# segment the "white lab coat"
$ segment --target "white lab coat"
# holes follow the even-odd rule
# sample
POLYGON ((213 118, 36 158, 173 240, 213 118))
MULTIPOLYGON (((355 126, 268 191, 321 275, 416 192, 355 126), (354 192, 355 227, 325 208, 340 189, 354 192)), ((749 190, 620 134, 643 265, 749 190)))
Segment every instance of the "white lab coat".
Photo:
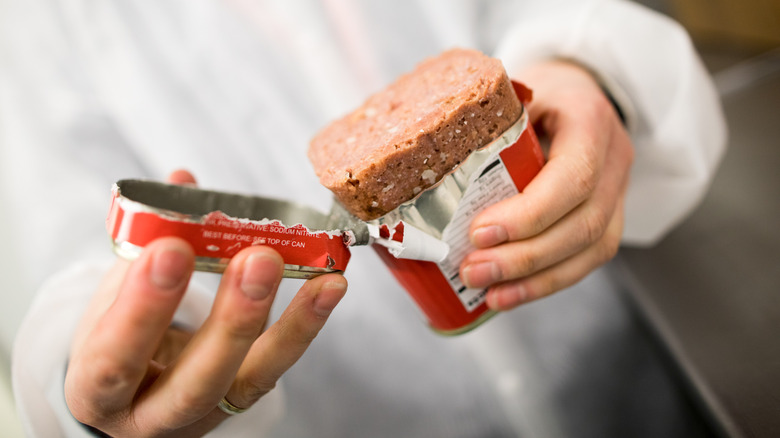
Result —
MULTIPOLYGON (((194 172, 202 187, 290 199, 327 210, 333 199, 317 180, 304 153, 314 132, 425 58, 453 46, 474 47, 502 58, 511 76, 535 60, 563 56, 586 64, 602 78, 627 111, 637 155, 627 199, 624 242, 648 244, 658 240, 696 205, 706 189, 724 148, 726 132, 718 98, 684 31, 672 21, 627 2, 585 0, 532 2, 447 0, 416 2, 197 0, 130 2, 115 0, 0 0, 0 183, 4 213, 13 230, 7 242, 17 254, 16 273, 32 289, 16 292, 36 296, 18 330, 13 353, 14 391, 25 428, 32 437, 89 436, 68 414, 62 395, 62 382, 72 330, 101 275, 113 258, 103 226, 112 181, 124 178, 163 178, 179 166, 194 172)), ((216 436, 422 436, 669 436, 689 430, 684 407, 607 273, 599 270, 568 291, 499 316, 472 333, 449 340, 428 332, 416 309, 369 248, 358 248, 346 273, 351 288, 312 347, 284 377, 281 386, 246 413, 230 419, 212 433, 216 436)), ((198 274, 176 319, 194 325, 207 314, 217 276, 198 274)), ((277 316, 301 282, 284 280, 273 312, 277 316)))

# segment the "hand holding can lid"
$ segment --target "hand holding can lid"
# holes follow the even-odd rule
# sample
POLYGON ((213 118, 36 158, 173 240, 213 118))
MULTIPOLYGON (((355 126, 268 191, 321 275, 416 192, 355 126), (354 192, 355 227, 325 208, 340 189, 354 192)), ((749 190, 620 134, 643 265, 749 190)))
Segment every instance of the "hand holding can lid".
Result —
MULTIPOLYGON (((298 360, 324 325, 333 309, 345 294, 347 284, 343 276, 335 274, 321 275, 305 282, 279 318, 270 325, 269 313, 281 279, 284 261, 277 252, 265 245, 247 247, 233 256, 227 264, 209 314, 199 327, 172 326, 172 320, 186 294, 198 293, 188 288, 197 255, 188 242, 178 237, 162 236, 149 241, 133 261, 119 259, 98 286, 74 334, 64 385, 64 394, 70 413, 79 421, 114 436, 204 435, 230 415, 218 406, 227 405, 247 410, 271 389, 283 373, 298 360)), ((182 172, 173 175, 181 182, 182 172)), ((190 175, 183 180, 193 182, 190 175)))

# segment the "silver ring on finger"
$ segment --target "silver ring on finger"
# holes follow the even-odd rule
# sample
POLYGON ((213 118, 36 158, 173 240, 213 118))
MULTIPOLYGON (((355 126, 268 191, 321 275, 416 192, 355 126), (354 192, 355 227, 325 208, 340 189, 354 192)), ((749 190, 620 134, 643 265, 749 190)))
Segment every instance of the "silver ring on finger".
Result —
POLYGON ((229 415, 234 415, 239 414, 244 412, 249 408, 241 408, 234 405, 229 401, 227 399, 225 395, 219 402, 217 406, 220 410, 229 415))

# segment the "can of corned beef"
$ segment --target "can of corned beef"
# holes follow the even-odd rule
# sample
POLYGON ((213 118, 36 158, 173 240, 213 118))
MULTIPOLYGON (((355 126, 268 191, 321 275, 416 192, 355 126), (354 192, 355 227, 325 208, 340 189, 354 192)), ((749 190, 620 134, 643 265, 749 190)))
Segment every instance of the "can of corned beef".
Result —
POLYGON ((468 289, 459 278, 459 268, 466 255, 475 250, 468 238, 469 226, 473 218, 490 205, 520 193, 541 169, 544 163, 544 157, 538 140, 529 121, 527 112, 524 108, 519 119, 496 140, 472 153, 451 173, 417 197, 371 223, 372 235, 378 234, 380 238, 373 241, 373 247, 398 281, 406 290, 421 310, 429 326, 438 333, 446 335, 457 335, 473 329, 495 314, 486 304, 487 289, 468 289), (412 241, 422 242, 420 248, 412 249, 413 254, 407 254, 412 241))
POLYGON ((266 245, 280 252, 285 262, 284 277, 305 278, 346 269, 352 246, 372 245, 394 276, 420 308, 428 325, 438 334, 455 335, 471 330, 495 314, 486 304, 487 289, 468 289, 459 278, 459 266, 473 248, 467 235, 471 221, 489 205, 519 194, 541 169, 545 159, 526 110, 532 92, 519 83, 510 81, 500 64, 472 51, 454 50, 422 67, 338 122, 324 135, 316 137, 309 152, 321 181, 337 198, 328 214, 292 202, 140 180, 123 180, 115 183, 107 226, 116 253, 132 260, 146 244, 161 236, 178 236, 188 241, 196 252, 196 269, 221 272, 238 251, 252 245, 266 245), (385 143, 384 153, 355 149, 355 125, 366 125, 365 135, 375 139, 396 138, 400 143, 385 143), (362 174, 348 163, 347 168, 337 167, 361 152, 362 174), (434 88, 441 78, 450 78, 450 95, 434 88), (480 66, 489 66, 495 82, 477 74, 480 66), (377 114, 400 113, 394 118, 377 123, 377 114), (475 92, 490 88, 491 94, 480 97, 475 92), (407 131, 414 137, 401 137, 407 131))
POLYGON ((459 280, 459 265, 472 249, 467 235, 470 221, 489 205, 519 193, 541 169, 544 160, 539 143, 524 110, 517 122, 489 145, 472 153, 462 164, 433 187, 379 219, 367 223, 354 218, 336 204, 329 214, 288 201, 207 190, 146 180, 120 180, 113 185, 111 204, 106 225, 115 252, 124 258, 135 259, 146 244, 159 237, 176 236, 187 240, 196 252, 196 270, 223 272, 231 258, 243 248, 254 245, 267 245, 279 252, 285 261, 284 276, 290 278, 309 278, 325 273, 344 272, 351 257, 350 247, 371 244, 397 280, 416 303, 430 327, 439 334, 456 335, 474 328, 495 314, 485 303, 486 289, 469 289, 459 280))

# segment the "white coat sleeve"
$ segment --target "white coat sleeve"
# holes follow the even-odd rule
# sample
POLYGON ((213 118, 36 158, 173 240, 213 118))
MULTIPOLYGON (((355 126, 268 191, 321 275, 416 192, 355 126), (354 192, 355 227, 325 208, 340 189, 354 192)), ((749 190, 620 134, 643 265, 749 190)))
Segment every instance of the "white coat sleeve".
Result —
MULTIPOLYGON (((70 344, 77 325, 94 291, 111 264, 104 262, 84 262, 73 266, 54 276, 44 283, 33 302, 20 327, 17 335, 12 358, 13 378, 13 388, 19 414, 26 434, 31 438, 74 437, 85 437, 94 436, 71 416, 65 402, 63 389, 70 344)), ((279 386, 262 398, 247 411, 228 419, 206 436, 227 437, 245 436, 248 431, 252 431, 252 436, 263 437, 282 416, 284 407, 283 392, 279 386)), ((191 283, 174 317, 174 322, 182 327, 197 328, 207 317, 214 295, 196 282, 191 283)))
POLYGON ((595 1, 567 2, 565 7, 540 7, 538 11, 530 10, 522 23, 509 31, 497 49, 496 56, 503 60, 510 76, 522 81, 518 74, 525 67, 545 59, 566 58, 585 65, 599 76, 627 113, 627 126, 635 147, 635 158, 626 200, 626 220, 622 243, 630 245, 648 245, 657 242, 697 206, 709 186, 725 149, 727 133, 722 107, 712 81, 704 67, 686 31, 675 21, 636 4, 622 1, 599 0, 595 1))
MULTIPOLYGON (((15 402, 28 437, 91 436, 70 414, 63 396, 64 375, 73 331, 107 267, 113 260, 103 220, 107 212, 111 183, 122 175, 146 175, 146 163, 134 153, 127 139, 113 121, 112 115, 94 91, 93 77, 82 61, 82 51, 74 35, 80 31, 54 3, 43 0, 0 0, 0 195, 5 223, 13 230, 11 242, 4 241, 6 251, 12 253, 20 268, 6 275, 24 278, 13 302, 5 301, 2 315, 26 313, 16 332, 12 355, 12 378, 15 402), (73 265, 73 260, 103 260, 102 262, 73 265)), ((247 412, 229 419, 212 432, 214 436, 243 436, 248 429, 259 436, 277 420, 284 407, 281 393, 278 387, 247 412)), ((208 313, 213 299, 203 287, 190 286, 175 321, 195 328, 208 313)))

